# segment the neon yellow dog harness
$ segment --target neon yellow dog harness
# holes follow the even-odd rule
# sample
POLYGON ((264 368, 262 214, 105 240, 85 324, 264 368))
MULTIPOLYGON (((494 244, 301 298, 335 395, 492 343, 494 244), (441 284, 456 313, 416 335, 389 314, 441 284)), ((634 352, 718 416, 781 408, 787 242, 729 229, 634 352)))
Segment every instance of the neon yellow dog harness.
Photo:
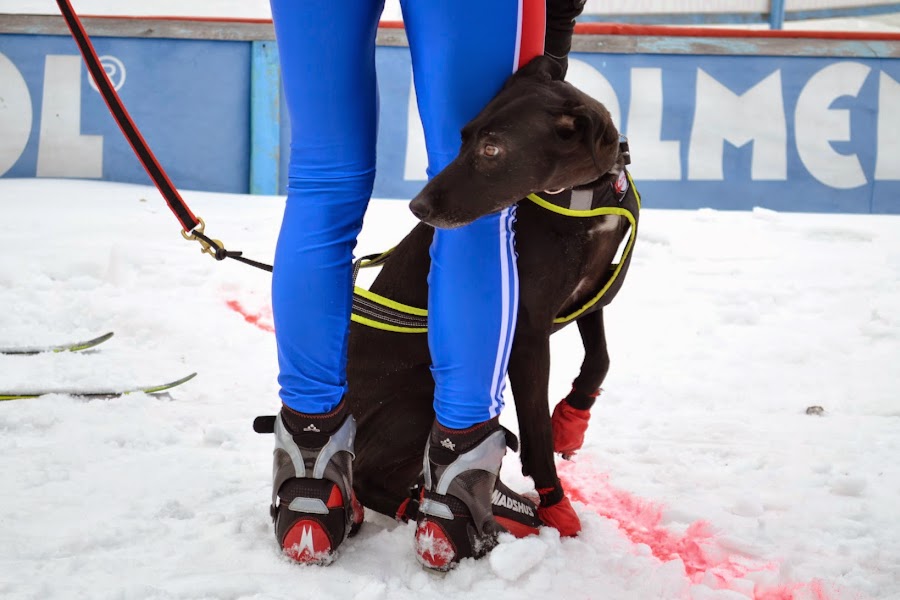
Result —
MULTIPOLYGON (((566 324, 597 305, 604 306, 613 300, 621 286, 630 263, 633 248, 637 235, 637 229, 641 200, 629 173, 623 168, 616 179, 608 182, 606 177, 596 188, 567 190, 553 196, 554 203, 537 194, 530 194, 526 199, 551 212, 568 217, 589 218, 612 215, 623 217, 629 222, 630 228, 628 239, 619 262, 609 266, 609 276, 596 294, 586 303, 572 312, 554 319, 555 324, 566 324)), ((399 333, 427 333, 427 309, 406 305, 354 285, 354 294, 351 320, 362 325, 399 333)), ((359 269, 382 266, 394 250, 393 248, 380 254, 363 257, 356 262, 354 270, 354 283, 359 269)))

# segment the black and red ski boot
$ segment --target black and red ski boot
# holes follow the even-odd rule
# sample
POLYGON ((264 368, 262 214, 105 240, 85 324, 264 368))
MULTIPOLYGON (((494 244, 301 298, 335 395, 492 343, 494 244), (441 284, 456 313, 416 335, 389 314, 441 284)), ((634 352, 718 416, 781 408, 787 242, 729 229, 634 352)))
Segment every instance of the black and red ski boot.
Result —
POLYGON ((299 413, 284 406, 277 417, 258 417, 254 424, 255 431, 275 434, 272 504, 270 508, 277 540, 284 553, 293 560, 306 564, 328 564, 333 560, 335 552, 347 537, 356 533, 363 520, 363 510, 353 494, 352 475, 353 446, 356 429, 355 421, 343 402, 331 412, 322 415, 299 413))
POLYGON ((507 486, 498 478, 491 498, 493 515, 498 524, 511 534, 518 538, 539 534, 539 529, 542 525, 539 515, 539 508, 535 501, 514 491, 507 486))
POLYGON ((483 556, 497 544, 497 534, 503 530, 492 515, 492 499, 502 459, 506 449, 506 434, 495 418, 464 430, 448 429, 436 422, 432 428, 424 459, 424 486, 417 519, 416 550, 418 561, 427 568, 443 571, 449 570, 463 558, 483 556))

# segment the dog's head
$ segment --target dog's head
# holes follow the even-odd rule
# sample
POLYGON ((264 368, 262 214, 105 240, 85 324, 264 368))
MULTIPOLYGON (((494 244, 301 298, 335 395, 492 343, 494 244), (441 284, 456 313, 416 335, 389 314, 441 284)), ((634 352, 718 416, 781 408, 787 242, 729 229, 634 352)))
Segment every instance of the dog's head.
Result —
POLYGON ((614 167, 619 159, 619 135, 606 108, 602 104, 561 79, 561 67, 551 59, 540 56, 514 74, 499 93, 480 114, 462 129, 462 144, 458 157, 432 179, 410 203, 411 210, 422 221, 436 227, 451 228, 462 226, 482 216, 511 206, 529 194, 546 190, 566 189, 594 181, 614 167))

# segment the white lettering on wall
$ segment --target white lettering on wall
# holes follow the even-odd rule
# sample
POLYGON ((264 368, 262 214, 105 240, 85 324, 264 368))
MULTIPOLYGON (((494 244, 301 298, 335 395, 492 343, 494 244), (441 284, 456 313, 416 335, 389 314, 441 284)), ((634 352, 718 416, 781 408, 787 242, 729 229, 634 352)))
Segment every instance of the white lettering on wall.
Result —
POLYGON ((825 67, 813 75, 801 91, 795 111, 795 126, 797 150, 803 163, 812 176, 824 184, 837 189, 848 189, 864 185, 867 179, 856 154, 845 155, 836 152, 831 145, 830 141, 847 141, 851 140, 850 123, 850 111, 846 109, 830 109, 832 102, 842 96, 857 96, 870 71, 870 67, 854 62, 838 62, 825 67))
POLYGON ((875 178, 879 180, 900 180, 900 84, 885 73, 881 71, 879 86, 879 103, 877 133, 877 146, 875 174, 875 178))
POLYGON ((30 94, 25 80, 14 64, 4 54, 0 53, 0 120, 0 177, 10 170, 19 159, 27 145, 32 129, 33 113, 30 94))
POLYGON ((81 57, 48 55, 45 60, 44 83, 36 176, 41 177, 67 177, 100 178, 102 174, 102 160, 103 138, 98 135, 81 135, 81 57))
POLYGON ((694 118, 690 140, 688 173, 691 180, 724 180, 723 163, 724 145, 726 141, 738 147, 753 141, 751 175, 753 180, 785 180, 787 176, 787 127, 782 94, 781 71, 776 71, 741 95, 737 95, 702 70, 698 69, 694 118))
POLYGON ((662 70, 658 68, 636 68, 631 70, 631 95, 627 133, 631 150, 635 161, 631 169, 635 177, 656 180, 680 180, 682 176, 680 152, 681 142, 676 140, 662 141, 663 101, 662 70))
POLYGON ((585 93, 604 104, 610 113, 613 122, 620 131, 622 130, 621 110, 619 100, 614 88, 602 74, 586 62, 570 57, 566 80, 571 83, 585 93))

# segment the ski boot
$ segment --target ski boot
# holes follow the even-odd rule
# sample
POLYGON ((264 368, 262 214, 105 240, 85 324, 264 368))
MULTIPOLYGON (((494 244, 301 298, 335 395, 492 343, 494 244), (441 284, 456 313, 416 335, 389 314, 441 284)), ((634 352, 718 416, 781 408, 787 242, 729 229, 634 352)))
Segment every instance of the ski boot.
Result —
POLYGON ((463 558, 483 556, 497 544, 497 535, 504 530, 496 521, 492 512, 492 499, 506 445, 506 434, 495 418, 464 430, 452 430, 434 422, 424 456, 424 486, 418 512, 416 536, 416 552, 418 560, 424 567, 446 572, 463 558))
POLYGON ((331 412, 319 415, 299 413, 284 406, 277 417, 257 417, 253 427, 258 433, 275 433, 272 503, 270 509, 277 541, 285 554, 297 562, 307 564, 329 564, 333 559, 336 551, 346 538, 357 532, 363 520, 364 513, 353 492, 352 473, 353 446, 356 429, 355 420, 342 403, 331 412))

